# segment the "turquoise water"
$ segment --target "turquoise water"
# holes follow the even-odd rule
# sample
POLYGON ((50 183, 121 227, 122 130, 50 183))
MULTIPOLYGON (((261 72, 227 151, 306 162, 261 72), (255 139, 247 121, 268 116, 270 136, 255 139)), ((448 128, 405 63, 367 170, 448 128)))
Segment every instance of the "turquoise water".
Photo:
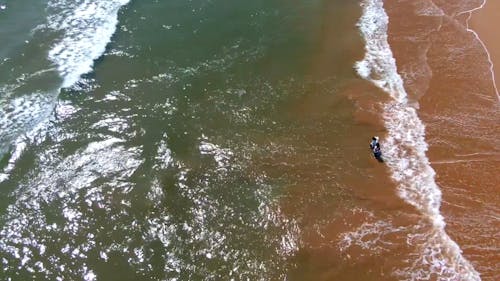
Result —
MULTIPOLYGON (((323 164, 347 167, 332 188, 303 199, 331 209, 342 204, 354 204, 351 196, 342 192, 342 178, 362 177, 362 160, 346 157, 340 140, 350 138, 365 127, 353 125, 351 105, 339 92, 354 77, 351 60, 340 54, 329 63, 341 70, 316 77, 311 72, 316 53, 322 52, 321 39, 325 21, 323 1, 116 1, 51 1, 47 4, 24 0, 6 2, 6 9, 0 11, 0 35, 4 43, 0 48, 1 161, 0 206, 0 280, 283 280, 297 265, 293 258, 300 246, 301 216, 289 216, 281 210, 281 203, 291 187, 324 186, 332 177, 316 177, 313 170, 324 169, 323 164)), ((338 16, 346 4, 338 2, 338 16)))

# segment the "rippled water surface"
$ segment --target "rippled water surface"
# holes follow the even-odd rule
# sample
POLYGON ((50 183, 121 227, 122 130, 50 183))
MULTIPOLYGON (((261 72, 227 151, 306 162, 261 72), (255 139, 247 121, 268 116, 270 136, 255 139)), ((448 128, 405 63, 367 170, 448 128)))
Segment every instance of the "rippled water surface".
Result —
MULTIPOLYGON (((481 256, 496 251, 483 246, 495 237, 493 228, 480 220, 494 220, 496 199, 477 197, 467 176, 452 176, 455 163, 471 164, 465 156, 479 163, 479 155, 498 155, 471 151, 456 161, 439 146, 448 142, 440 133, 452 131, 457 135, 474 114, 460 116, 451 109, 433 111, 428 108, 446 104, 450 85, 457 87, 457 98, 469 85, 480 92, 478 101, 487 105, 492 114, 477 114, 487 121, 498 115, 487 95, 492 82, 467 83, 461 72, 454 72, 459 57, 475 50, 474 43, 467 49, 447 49, 451 44, 432 44, 432 32, 462 35, 437 38, 459 45, 472 38, 455 6, 431 1, 331 0, 263 1, 195 0, 191 1, 67 0, 0 2, 0 226, 0 280, 362 280, 481 280, 493 280, 496 272, 481 256), (468 207, 489 206, 474 220, 453 209, 463 203, 452 195, 454 188, 460 188, 460 198, 467 198, 468 207), (372 135, 380 136, 385 163, 376 162, 367 146, 372 135), (418 33, 420 25, 401 24, 400 11, 405 11, 434 31, 418 33), (463 234, 475 225, 481 226, 481 242, 463 234), (417 54, 407 59, 400 55, 409 43, 417 54), (461 83, 436 83, 450 77, 461 83), (408 42, 418 37, 423 48, 408 42)), ((481 186, 486 190, 498 176, 487 174, 490 180, 481 186)), ((478 60, 476 67, 492 71, 478 60)), ((471 135, 467 144, 480 140, 471 135)), ((483 138, 495 135, 489 130, 483 138)))
MULTIPOLYGON (((7 2, 1 13, 2 31, 10 43, 2 49, 1 145, 2 159, 0 253, 3 279, 12 280, 217 280, 225 279, 254 280, 282 279, 292 264, 286 260, 299 248, 299 229, 294 218, 283 215, 278 201, 292 180, 289 176, 270 175, 264 163, 277 155, 295 153, 305 126, 292 118, 291 108, 307 89, 322 88, 332 95, 336 94, 339 77, 316 79, 307 75, 314 38, 322 22, 314 16, 321 7, 320 2, 300 1, 292 5, 271 1, 81 1, 50 1, 35 9, 25 9, 33 2, 7 2), (11 27, 21 16, 27 20, 15 29, 11 27)), ((345 130, 338 119, 332 131, 345 130)), ((346 119, 345 109, 339 116, 346 119)))

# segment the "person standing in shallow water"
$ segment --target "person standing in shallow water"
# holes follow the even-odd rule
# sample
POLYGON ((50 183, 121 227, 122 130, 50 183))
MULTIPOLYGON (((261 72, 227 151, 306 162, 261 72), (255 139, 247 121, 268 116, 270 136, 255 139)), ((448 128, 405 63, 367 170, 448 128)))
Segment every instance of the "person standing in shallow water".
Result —
POLYGON ((373 150, 374 150, 378 143, 379 146, 379 137, 375 136, 373 137, 372 138, 372 139, 370 143, 370 149, 373 150))
POLYGON ((372 151, 374 156, 379 162, 383 162, 382 158, 382 154, 380 146, 379 139, 377 136, 373 136, 371 141, 370 144, 370 148, 372 151))
POLYGON ((375 158, 379 159, 381 158, 381 154, 380 143, 379 145, 378 141, 373 149, 373 153, 375 157, 375 158))

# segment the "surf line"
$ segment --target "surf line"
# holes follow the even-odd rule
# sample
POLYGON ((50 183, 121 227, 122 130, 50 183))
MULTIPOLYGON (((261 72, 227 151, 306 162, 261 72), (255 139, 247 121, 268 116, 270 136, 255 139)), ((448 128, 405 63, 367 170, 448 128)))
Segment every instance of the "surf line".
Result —
MULTIPOLYGON (((55 90, 53 99, 54 103, 49 111, 57 110, 56 102, 58 93, 64 88, 73 86, 80 80, 81 76, 93 70, 94 61, 103 55, 113 35, 116 31, 119 21, 119 10, 130 2, 130 0, 112 0, 94 1, 86 0, 76 5, 70 5, 72 1, 55 1, 48 2, 48 7, 61 5, 57 14, 48 16, 45 26, 49 29, 62 33, 62 38, 58 39, 48 52, 48 59, 53 62, 63 81, 61 85, 55 90)), ((12 145, 13 150, 5 166, 0 171, 0 183, 7 180, 30 143, 41 136, 48 127, 49 118, 47 113, 32 129, 15 139, 12 145)), ((32 74, 35 75, 52 70, 52 66, 47 70, 41 70, 32 74)), ((31 31, 36 32, 37 27, 31 31)))
POLYGON ((476 7, 472 9, 461 12, 456 15, 457 17, 464 14, 468 14, 468 16, 466 20, 466 29, 467 31, 472 33, 479 42, 486 53, 487 55, 488 61, 490 65, 490 71, 492 78, 493 86, 499 102, 500 102, 500 95, 496 82, 494 69, 494 65, 489 52, 487 48, 485 43, 481 40, 479 35, 475 30, 471 29, 469 23, 471 19, 474 12, 478 10, 483 9, 487 2, 487 0, 483 0, 483 1, 480 6, 476 7))
POLYGON ((444 218, 440 213, 441 197, 441 191, 434 180, 435 172, 430 165, 426 152, 428 147, 425 138, 425 126, 419 118, 416 109, 409 104, 403 81, 397 70, 396 62, 389 45, 387 32, 389 19, 384 9, 382 0, 362 0, 361 5, 363 12, 358 22, 358 26, 365 41, 365 56, 363 60, 356 63, 355 68, 361 77, 371 82, 389 94, 392 99, 384 105, 383 119, 387 132, 385 149, 386 161, 391 171, 392 179, 398 184, 398 196, 421 212, 425 222, 429 222, 431 229, 425 236, 426 240, 421 247, 418 260, 430 260, 439 265, 438 272, 433 265, 423 263, 419 266, 425 267, 428 274, 446 272, 451 279, 468 280, 481 280, 478 273, 473 267, 462 255, 462 249, 446 234, 444 218))
POLYGON ((62 10, 55 15, 49 17, 47 25, 51 29, 62 33, 63 35, 52 47, 48 54, 48 58, 56 65, 61 77, 63 79, 62 88, 67 88, 72 86, 80 80, 81 76, 93 70, 94 62, 104 54, 107 46, 111 41, 112 36, 116 31, 119 21, 119 10, 130 2, 130 0, 113 0, 91 1, 86 0, 76 6, 70 5, 60 7, 62 10))

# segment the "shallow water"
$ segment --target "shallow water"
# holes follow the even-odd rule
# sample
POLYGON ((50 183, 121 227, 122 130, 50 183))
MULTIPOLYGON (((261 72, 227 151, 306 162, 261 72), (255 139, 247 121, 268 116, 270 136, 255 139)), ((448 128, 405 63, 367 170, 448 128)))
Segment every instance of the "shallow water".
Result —
MULTIPOLYGON (((498 198, 483 196, 494 192, 498 176, 484 172, 484 181, 476 182, 477 177, 453 175, 458 164, 474 173, 499 166, 488 143, 497 135, 494 126, 497 113, 486 91, 478 95, 478 105, 464 119, 449 107, 448 95, 440 95, 435 82, 458 61, 452 52, 443 57, 442 49, 428 48, 430 55, 426 63, 403 58, 408 31, 430 47, 428 33, 415 33, 409 25, 398 25, 398 14, 403 10, 420 20, 407 6, 426 7, 401 1, 386 1, 383 9, 366 9, 382 1, 362 1, 363 5, 341 1, 176 1, 49 1, 46 5, 25 0, 8 2, 0 13, 0 35, 7 43, 0 48, 1 129, 0 242, 1 279, 12 280, 380 280, 479 280, 494 280, 498 274, 493 263, 497 249, 485 247, 493 237, 498 198), (462 130, 465 144, 473 144, 482 150, 459 151, 453 159, 442 144, 454 143, 458 128, 478 127, 476 120, 486 128, 480 139, 462 130), (369 153, 368 142, 372 135, 381 135, 385 164, 379 164, 369 153), (460 209, 478 209, 478 217, 466 216, 460 209), (471 226, 478 230, 480 241, 467 233, 471 226), (389 17, 388 33, 384 31, 386 10, 389 17), (472 192, 470 186, 480 184, 481 192, 472 192), (388 44, 378 40, 388 34, 388 44), (369 30, 383 31, 372 37, 369 30), (480 222, 490 217, 490 226, 480 222)), ((447 20, 456 30, 465 27, 439 14, 424 14, 429 31, 447 20)), ((453 73, 455 93, 464 93, 467 84, 459 74, 453 73)), ((475 89, 491 89, 491 81, 486 80, 475 89)), ((477 61, 477 67, 487 72, 486 64, 477 61)))

